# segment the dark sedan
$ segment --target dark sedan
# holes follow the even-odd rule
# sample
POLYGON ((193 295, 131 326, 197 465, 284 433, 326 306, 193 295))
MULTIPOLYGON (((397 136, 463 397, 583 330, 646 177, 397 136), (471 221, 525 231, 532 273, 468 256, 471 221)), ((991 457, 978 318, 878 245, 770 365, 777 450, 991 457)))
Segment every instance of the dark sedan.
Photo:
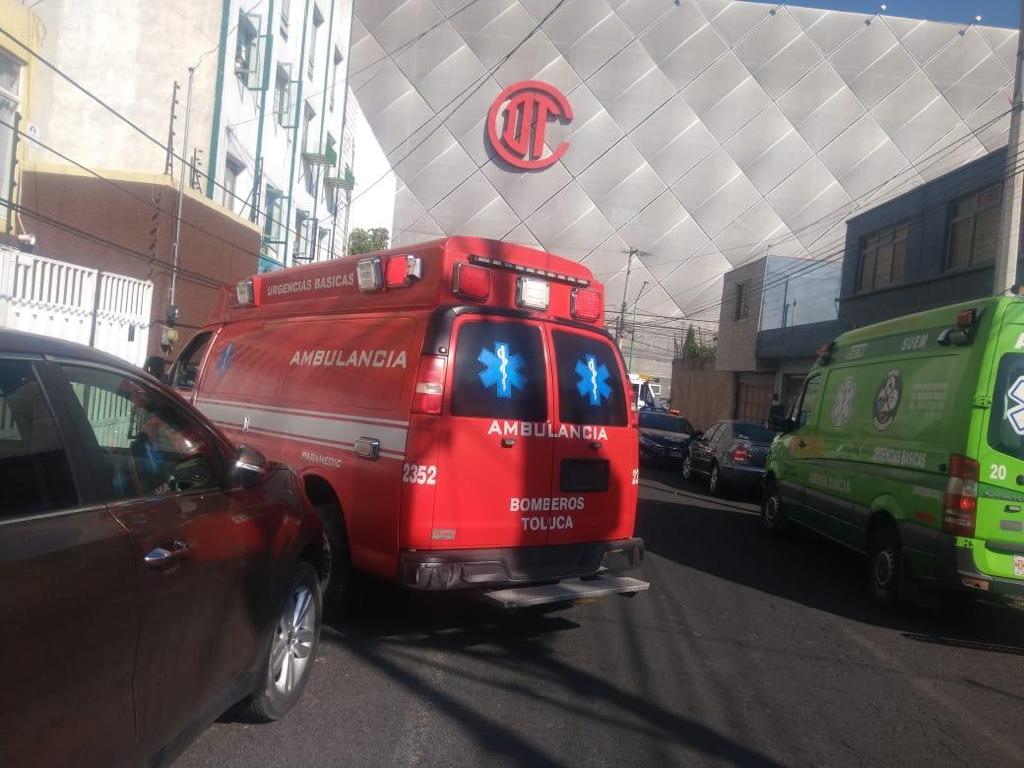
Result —
POLYGON ((689 421, 682 417, 669 412, 643 409, 639 412, 640 458, 643 463, 673 463, 678 467, 687 453, 687 448, 694 430, 689 421))
POLYGON ((210 423, 158 381, 108 354, 38 336, 0 330, 0 655, 5 667, 0 693, 0 765, 120 766, 170 762, 187 741, 234 704, 238 714, 261 722, 281 718, 301 696, 315 657, 321 621, 321 586, 330 566, 322 528, 290 470, 267 463, 256 450, 232 446, 210 423))
POLYGON ((703 433, 699 433, 690 444, 688 454, 683 464, 683 475, 685 479, 707 478, 710 492, 715 496, 731 489, 757 490, 763 480, 766 456, 775 433, 761 423, 745 421, 725 420, 713 424, 703 433))

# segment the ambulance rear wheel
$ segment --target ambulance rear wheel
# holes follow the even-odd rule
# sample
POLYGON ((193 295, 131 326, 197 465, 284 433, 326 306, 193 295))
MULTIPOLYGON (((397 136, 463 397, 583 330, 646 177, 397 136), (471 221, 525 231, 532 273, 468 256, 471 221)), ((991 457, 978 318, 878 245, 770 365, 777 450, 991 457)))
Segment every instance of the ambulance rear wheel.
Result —
POLYGON ((900 603, 900 586, 902 549, 898 531, 889 521, 879 522, 871 531, 869 541, 867 571, 869 591, 874 602, 885 609, 895 609, 900 603))
POLYGON ((354 592, 353 575, 349 545, 341 509, 337 504, 326 503, 316 506, 317 513, 324 524, 331 550, 331 569, 324 599, 324 611, 328 618, 337 618, 351 607, 354 592))
POLYGON ((782 536, 787 531, 787 523, 781 497, 774 481, 770 481, 765 489, 762 501, 762 520, 766 529, 774 536, 782 536))

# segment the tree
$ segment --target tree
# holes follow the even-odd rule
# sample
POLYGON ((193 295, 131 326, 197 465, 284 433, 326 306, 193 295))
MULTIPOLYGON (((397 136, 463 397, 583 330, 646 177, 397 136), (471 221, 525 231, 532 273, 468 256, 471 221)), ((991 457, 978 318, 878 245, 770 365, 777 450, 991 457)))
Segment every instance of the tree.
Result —
POLYGON ((683 347, 683 356, 686 358, 694 358, 699 356, 699 352, 696 337, 696 333, 693 325, 689 325, 687 331, 683 347))
POLYGON ((356 228, 350 232, 348 254, 353 255, 373 252, 387 249, 389 242, 389 231, 383 227, 370 229, 356 228))

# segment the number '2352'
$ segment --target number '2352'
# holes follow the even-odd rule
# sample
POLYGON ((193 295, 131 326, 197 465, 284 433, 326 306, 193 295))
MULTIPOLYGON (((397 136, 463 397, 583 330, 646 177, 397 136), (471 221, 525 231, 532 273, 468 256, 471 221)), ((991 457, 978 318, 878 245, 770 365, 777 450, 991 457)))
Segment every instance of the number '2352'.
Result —
POLYGON ((409 464, 407 463, 403 465, 403 474, 402 481, 406 483, 424 485, 436 485, 437 471, 437 467, 433 465, 425 465, 409 464))

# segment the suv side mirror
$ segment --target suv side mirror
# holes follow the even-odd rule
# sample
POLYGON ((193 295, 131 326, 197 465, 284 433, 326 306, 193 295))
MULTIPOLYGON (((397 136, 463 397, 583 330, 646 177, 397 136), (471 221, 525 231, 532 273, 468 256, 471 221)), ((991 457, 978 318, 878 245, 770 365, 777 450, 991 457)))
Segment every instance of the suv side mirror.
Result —
POLYGON ((149 356, 144 365, 144 370, 155 378, 164 383, 168 383, 166 368, 166 361, 162 356, 156 355, 149 356))
POLYGON ((243 487, 251 487, 259 483, 267 474, 269 470, 268 462, 261 452, 250 446, 244 444, 237 447, 234 462, 231 469, 231 473, 234 480, 243 487))

